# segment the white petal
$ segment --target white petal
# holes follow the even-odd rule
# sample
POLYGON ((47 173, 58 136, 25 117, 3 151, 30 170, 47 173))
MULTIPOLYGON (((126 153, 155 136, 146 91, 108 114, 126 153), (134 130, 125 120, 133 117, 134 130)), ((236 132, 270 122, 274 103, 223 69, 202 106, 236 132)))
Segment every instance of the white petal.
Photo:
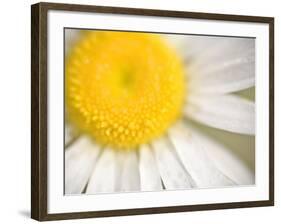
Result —
POLYGON ((139 165, 137 155, 135 150, 130 150, 124 152, 120 151, 118 152, 119 160, 121 164, 122 168, 120 180, 121 187, 120 185, 120 191, 139 191, 140 189, 140 179, 139 168, 138 170, 139 165))
POLYGON ((218 45, 218 40, 221 43, 222 38, 214 37, 210 36, 190 35, 181 35, 175 34, 177 35, 172 34, 174 35, 166 35, 164 36, 178 51, 181 55, 184 61, 191 62, 196 62, 198 58, 202 55, 206 53, 206 49, 208 49, 212 50, 217 43, 218 45))
POLYGON ((140 178, 141 190, 144 191, 157 191, 162 190, 161 178, 156 163, 153 153, 152 149, 145 145, 144 145, 140 148, 139 153, 139 162, 140 178))
POLYGON ((78 134, 74 132, 76 131, 74 129, 70 124, 66 123, 65 124, 65 145, 66 147, 75 140, 78 136, 78 134))
POLYGON ((204 147, 205 151, 211 159, 217 168, 223 172, 223 173, 237 184, 240 185, 245 185, 254 184, 255 180, 254 173, 229 149, 208 137, 202 133, 201 133, 194 128, 189 126, 188 128, 191 129, 192 137, 204 147))
POLYGON ((215 41, 208 43, 212 46, 205 46, 205 50, 200 54, 195 55, 193 61, 187 67, 189 91, 199 93, 213 94, 222 93, 228 93, 237 91, 251 87, 255 85, 255 43, 254 39, 238 38, 222 38, 216 37, 215 41))
POLYGON ((198 187, 213 187, 234 185, 234 182, 232 181, 218 170, 209 157, 206 153, 204 148, 202 144, 196 140, 193 136, 192 130, 188 130, 181 125, 178 124, 170 130, 169 135, 174 146, 181 160, 186 168, 198 187))
POLYGON ((153 142, 153 147, 155 154, 155 156, 159 171, 164 185, 166 189, 170 190, 181 189, 191 188, 192 186, 192 181, 189 175, 185 169, 184 168, 176 153, 175 152, 173 147, 166 137, 153 142))
POLYGON ((255 77, 254 62, 247 61, 247 59, 239 62, 237 61, 232 64, 222 64, 219 71, 214 71, 215 74, 204 77, 199 77, 194 80, 189 80, 189 87, 188 91, 195 93, 214 94, 218 94, 235 92, 241 90, 251 87, 255 85, 255 77))
POLYGON ((252 102, 233 95, 211 96, 194 96, 189 96, 188 101, 185 108, 185 114, 186 116, 206 125, 217 128, 232 132, 244 134, 255 135, 255 104, 252 102))
POLYGON ((76 194, 81 193, 86 185, 95 165, 96 160, 100 151, 98 147, 88 137, 81 137, 65 151, 65 194, 76 194))
POLYGON ((120 185, 120 178, 119 180, 121 169, 116 153, 113 149, 107 148, 105 149, 104 149, 96 165, 91 177, 90 178, 86 191, 87 194, 100 193, 112 193, 119 189, 120 185))
MULTIPOLYGON (((194 61, 191 66, 191 69, 199 67, 206 65, 209 61, 208 67, 202 67, 203 71, 208 71, 208 68, 212 68, 212 65, 216 67, 219 63, 224 62, 231 61, 235 59, 242 59, 248 56, 253 57, 255 53, 255 40, 252 38, 242 38, 220 37, 200 37, 198 42, 197 37, 194 37, 191 43, 193 48, 199 46, 199 45, 204 46, 204 50, 200 50, 194 57, 194 61), (206 44, 202 43, 206 41, 206 44)), ((200 73, 200 75, 205 75, 204 73, 200 73)))

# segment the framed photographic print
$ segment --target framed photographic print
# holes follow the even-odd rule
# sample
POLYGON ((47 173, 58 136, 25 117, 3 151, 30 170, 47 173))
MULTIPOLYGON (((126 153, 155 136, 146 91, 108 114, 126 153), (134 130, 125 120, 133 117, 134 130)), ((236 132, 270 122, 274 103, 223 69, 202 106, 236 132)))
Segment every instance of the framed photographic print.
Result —
POLYGON ((263 17, 125 8, 47 3, 32 4, 32 187, 32 218, 42 221, 49 220, 130 215, 263 206, 274 205, 274 18, 263 17))

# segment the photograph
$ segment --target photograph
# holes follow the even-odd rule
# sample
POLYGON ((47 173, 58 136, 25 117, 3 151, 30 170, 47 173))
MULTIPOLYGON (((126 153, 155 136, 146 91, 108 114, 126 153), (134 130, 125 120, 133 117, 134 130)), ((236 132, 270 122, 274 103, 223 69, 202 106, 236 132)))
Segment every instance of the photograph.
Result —
POLYGON ((255 185, 255 38, 248 37, 181 34, 84 29, 70 28, 65 27, 64 32, 64 190, 65 195, 155 191, 169 191, 208 188, 225 188, 255 185))

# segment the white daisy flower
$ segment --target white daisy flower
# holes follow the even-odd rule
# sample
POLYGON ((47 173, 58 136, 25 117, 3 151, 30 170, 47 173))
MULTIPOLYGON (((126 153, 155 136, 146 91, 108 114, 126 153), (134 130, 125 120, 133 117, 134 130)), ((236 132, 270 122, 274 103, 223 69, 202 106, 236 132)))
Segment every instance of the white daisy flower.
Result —
POLYGON ((206 134, 200 127, 207 126, 230 133, 237 133, 249 136, 255 136, 255 103, 245 99, 234 93, 255 86, 255 45, 253 39, 212 37, 185 35, 168 35, 105 31, 77 31, 68 29, 65 34, 66 59, 65 70, 66 121, 65 128, 65 194, 126 192, 131 191, 151 191, 234 186, 254 184, 254 173, 235 152, 206 134), (200 122, 201 126, 193 125, 200 122))

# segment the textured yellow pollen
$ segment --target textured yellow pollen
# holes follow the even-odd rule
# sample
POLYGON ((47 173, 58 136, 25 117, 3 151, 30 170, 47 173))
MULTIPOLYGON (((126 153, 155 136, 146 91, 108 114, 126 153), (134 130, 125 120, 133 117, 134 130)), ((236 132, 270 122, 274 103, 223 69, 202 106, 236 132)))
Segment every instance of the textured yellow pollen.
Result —
POLYGON ((102 145, 108 145, 117 148, 135 148, 160 136, 172 125, 181 114, 185 91, 183 68, 182 62, 175 51, 160 35, 139 33, 121 32, 89 31, 83 33, 68 55, 66 62, 66 110, 69 121, 75 125, 78 130, 91 136, 102 145))

